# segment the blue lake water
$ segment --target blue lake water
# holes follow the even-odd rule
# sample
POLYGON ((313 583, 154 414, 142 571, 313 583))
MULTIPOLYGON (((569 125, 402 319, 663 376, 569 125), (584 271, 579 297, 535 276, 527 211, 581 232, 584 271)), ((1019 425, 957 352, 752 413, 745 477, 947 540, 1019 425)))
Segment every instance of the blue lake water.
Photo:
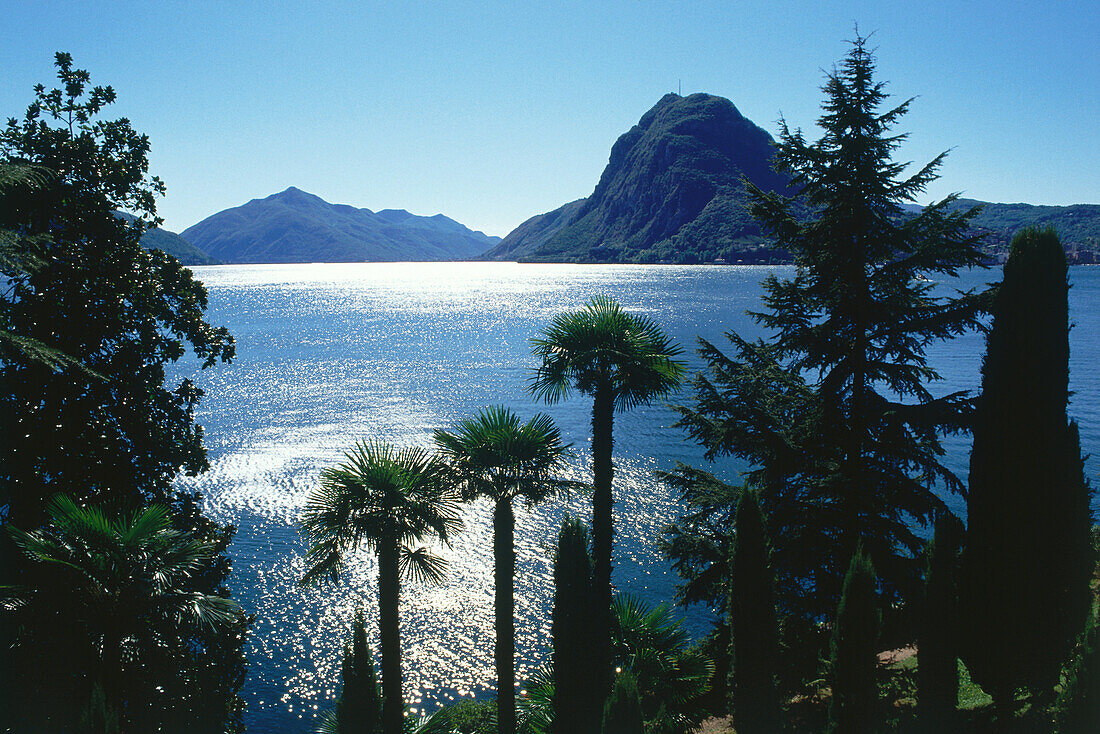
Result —
MULTIPOLYGON (((594 293, 610 294, 630 310, 650 316, 684 347, 693 372, 702 366, 693 352, 697 335, 720 345, 729 329, 751 337, 762 333, 744 311, 759 308, 760 282, 769 270, 761 267, 520 265, 511 263, 402 263, 195 267, 210 294, 209 321, 228 326, 238 341, 237 360, 193 375, 207 392, 197 418, 204 427, 212 470, 180 484, 203 491, 210 515, 240 528, 233 545, 233 594, 257 618, 248 648, 247 725, 251 731, 307 732, 318 712, 331 705, 338 684, 340 651, 356 607, 362 605, 369 623, 376 619, 375 566, 367 552, 353 560, 340 584, 301 590, 304 547, 292 525, 323 468, 341 462, 343 452, 358 439, 381 439, 400 445, 429 445, 431 433, 492 404, 504 403, 526 417, 540 410, 550 413, 577 450, 569 471, 575 479, 587 479, 590 401, 579 395, 550 408, 534 404, 523 389, 534 363, 528 342, 560 311, 579 307, 594 293)), ((467 507, 465 531, 444 554, 450 562, 449 578, 439 587, 404 585, 401 608, 406 700, 420 711, 492 689, 493 651, 491 511, 483 502, 467 507)), ((655 602, 673 599, 677 578, 655 548, 660 529, 679 514, 675 496, 652 478, 654 469, 672 469, 677 461, 703 466, 702 451, 671 426, 676 416, 660 403, 616 416, 616 586, 655 602)), ((552 585, 548 550, 564 512, 589 516, 587 499, 579 497, 517 511, 518 574, 516 588, 518 678, 545 657, 549 638, 549 608, 552 585)), ((1084 452, 1100 453, 1100 268, 1071 268, 1071 363, 1072 415, 1079 420, 1084 452)), ((944 376, 935 393, 978 389, 983 339, 972 333, 930 349, 931 362, 944 376)), ((969 441, 962 437, 949 439, 947 464, 965 477, 969 441)), ((977 287, 1000 278, 999 270, 974 271, 943 287, 977 287)), ((705 634, 713 617, 708 609, 681 609, 693 634, 705 634)), ((735 481, 738 466, 728 460, 710 468, 735 481)), ((1098 461, 1089 459, 1085 472, 1095 477, 1098 461)), ((948 498, 954 510, 963 512, 962 499, 948 498)), ((177 376, 189 375, 193 365, 181 365, 177 376)))

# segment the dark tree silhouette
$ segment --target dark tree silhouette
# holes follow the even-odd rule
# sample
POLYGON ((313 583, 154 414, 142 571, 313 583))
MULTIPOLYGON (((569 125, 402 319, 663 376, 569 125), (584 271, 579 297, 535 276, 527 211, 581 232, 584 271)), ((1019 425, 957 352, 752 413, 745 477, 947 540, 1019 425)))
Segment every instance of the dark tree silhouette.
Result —
POLYGON ((1084 477, 1077 424, 1067 419, 1069 338, 1067 264, 1055 231, 1028 229, 1015 236, 995 304, 982 367, 982 393, 978 402, 970 467, 967 545, 964 557, 964 659, 975 681, 993 697, 1001 718, 1008 720, 1018 688, 1029 689, 1043 704, 1049 702, 1061 670, 1085 624, 1090 602, 1088 579, 1095 565, 1091 541, 1090 488, 1084 477))
POLYGON ((873 734, 879 730, 879 705, 876 670, 877 666, 877 646, 880 624, 876 574, 870 561, 860 548, 852 559, 845 577, 832 640, 832 695, 829 708, 830 734, 873 734))
POLYGON ((596 734, 599 720, 604 698, 597 686, 599 679, 592 663, 594 632, 591 616, 593 590, 592 585, 592 563, 589 553, 587 528, 579 519, 566 517, 559 532, 554 561, 554 579, 555 587, 552 616, 554 686, 552 727, 555 734, 596 734))
POLYGON ((795 198, 763 191, 747 183, 755 215, 779 246, 793 254, 798 268, 793 278, 768 277, 764 283, 766 310, 752 315, 774 338, 752 344, 731 333, 738 355, 733 360, 704 342, 710 373, 696 381, 697 406, 684 409, 681 424, 714 455, 731 454, 745 458, 759 468, 752 480, 773 527, 777 572, 786 588, 806 589, 803 612, 811 618, 829 617, 834 613, 845 567, 859 544, 871 558, 892 601, 916 591, 923 540, 913 528, 930 520, 944 505, 932 490, 936 482, 952 493, 962 491, 961 481, 941 463, 941 434, 965 427, 970 404, 963 394, 933 395, 927 384, 939 377, 924 358, 927 346, 974 326, 986 301, 972 293, 950 298, 934 291, 930 276, 949 275, 983 261, 967 223, 975 211, 952 213, 953 196, 911 214, 905 208, 936 176, 943 154, 904 179, 906 164, 891 160, 905 136, 890 132, 909 108, 909 101, 885 109, 884 83, 874 80, 875 58, 858 35, 848 55, 826 79, 820 141, 810 142, 783 121, 774 165, 789 176, 795 198))
POLYGON ((344 555, 364 546, 378 555, 380 652, 383 696, 382 725, 383 734, 401 734, 404 720, 399 619, 400 584, 402 576, 420 581, 439 582, 445 573, 446 563, 423 547, 416 548, 412 545, 433 538, 445 543, 461 528, 456 495, 448 488, 442 463, 419 448, 397 449, 382 442, 360 442, 347 454, 345 463, 322 472, 320 485, 311 494, 298 525, 309 545, 307 560, 310 567, 301 582, 305 584, 337 579, 344 566, 344 555))
POLYGON ((918 660, 918 715, 922 729, 930 732, 955 730, 958 698, 958 659, 960 654, 958 587, 960 546, 963 534, 962 524, 954 515, 944 514, 937 518, 933 537, 929 544, 924 592, 919 611, 918 660))
POLYGON ((612 458, 614 413, 632 408, 668 394, 679 387, 684 371, 684 364, 674 359, 682 350, 674 344, 657 324, 645 317, 629 314, 614 300, 605 296, 595 296, 580 310, 558 314, 541 336, 531 341, 540 363, 530 382, 530 392, 538 399, 551 403, 561 400, 574 389, 593 397, 592 425, 593 497, 593 544, 595 603, 593 614, 595 630, 593 663, 602 679, 600 687, 605 693, 610 691, 610 621, 613 530, 612 458))
POLYGON ((516 565, 513 500, 521 500, 531 507, 550 496, 565 493, 578 487, 577 483, 561 480, 556 476, 563 468, 569 446, 562 442, 560 432, 548 416, 540 413, 524 424, 515 413, 501 406, 483 409, 477 417, 462 421, 453 432, 435 431, 435 441, 450 469, 449 479, 467 502, 484 496, 494 504, 494 545, 498 734, 515 734, 516 714, 514 686, 515 670, 514 583, 516 565))
POLYGON ((623 671, 616 676, 612 690, 603 708, 601 734, 642 734, 643 730, 642 706, 637 685, 632 674, 628 671, 623 671))
POLYGON ((40 529, 25 532, 7 524, 6 534, 34 571, 35 585, 0 587, 0 606, 6 611, 5 620, 14 630, 14 651, 29 647, 49 659, 48 673, 31 677, 39 686, 34 694, 50 701, 49 707, 20 706, 14 714, 19 728, 65 730, 72 726, 67 705, 90 701, 92 718, 118 721, 124 728, 203 727, 203 701, 207 693, 192 672, 201 656, 192 649, 193 634, 205 629, 235 632, 244 616, 233 600, 195 590, 195 579, 215 552, 213 545, 172 527, 169 509, 156 504, 117 519, 98 507, 82 507, 67 495, 57 495, 45 506, 49 522, 40 529))
POLYGON ((774 578, 770 568, 767 536, 763 516, 755 492, 745 491, 741 496, 737 511, 733 552, 730 564, 731 577, 729 582, 731 645, 731 711, 738 734, 766 734, 781 731, 779 702, 776 684, 776 671, 778 659, 778 627, 774 597, 774 578))

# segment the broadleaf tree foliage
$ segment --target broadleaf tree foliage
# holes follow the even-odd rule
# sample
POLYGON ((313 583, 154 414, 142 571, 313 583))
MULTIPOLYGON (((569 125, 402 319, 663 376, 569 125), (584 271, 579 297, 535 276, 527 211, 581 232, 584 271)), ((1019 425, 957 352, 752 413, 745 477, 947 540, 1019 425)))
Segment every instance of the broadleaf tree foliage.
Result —
POLYGON ((0 447, 0 504, 10 504, 10 519, 24 525, 37 525, 43 518, 45 498, 57 492, 131 508, 148 501, 172 501, 171 480, 182 470, 193 474, 207 468, 201 428, 194 423, 194 411, 203 393, 189 379, 168 385, 164 367, 192 350, 208 366, 234 357, 234 342, 226 329, 205 323, 206 291, 177 260, 160 252, 144 250, 138 241, 147 226, 156 222, 155 197, 165 191, 162 181, 148 174, 149 139, 133 130, 127 119, 101 120, 102 109, 116 100, 112 87, 89 87, 89 73, 73 67, 70 55, 59 52, 56 61, 61 88, 35 87, 35 98, 20 121, 12 117, 0 134, 0 151, 6 164, 31 166, 46 172, 34 185, 13 184, 1 190, 0 228, 14 234, 18 242, 35 240, 39 251, 39 267, 4 269, 8 282, 0 297, 0 327, 67 355, 104 378, 100 380, 72 366, 6 358, 0 373, 0 411, 5 439, 0 447), (123 209, 141 217, 128 223, 114 214, 123 209))
MULTIPOLYGON (((205 322, 206 290, 175 258, 140 247, 141 233, 156 219, 155 198, 164 192, 163 182, 148 173, 149 140, 124 119, 107 120, 102 113, 116 98, 110 86, 92 86, 88 72, 74 67, 69 53, 55 55, 59 87, 35 86, 34 98, 21 118, 10 118, 0 132, 0 230, 3 234, 0 327, 6 347, 0 351, 0 511, 5 521, 31 532, 48 522, 48 497, 63 493, 82 506, 96 505, 109 517, 128 517, 154 503, 166 506, 172 526, 211 546, 182 591, 226 598, 230 564, 225 552, 235 529, 218 525, 201 514, 199 496, 173 489, 172 481, 180 472, 197 473, 208 467, 200 429, 193 416, 202 393, 189 379, 169 383, 165 367, 192 352, 205 368, 234 357, 234 342, 226 329, 205 322), (130 223, 115 215, 122 210, 138 217, 130 223)), ((180 629, 205 695, 192 712, 209 726, 238 731, 243 703, 237 694, 244 678, 243 642, 248 620, 240 613, 231 629, 180 629)), ((2 716, 53 715, 48 701, 27 695, 22 684, 47 669, 60 679, 67 675, 58 664, 79 664, 74 658, 46 658, 26 647, 4 667, 2 716)), ((6 539, 0 549, 2 582, 33 590, 46 582, 39 567, 26 562, 6 539)), ((182 671, 181 662, 154 655, 142 661, 149 680, 182 671)), ((148 726, 185 726, 184 719, 151 723, 152 708, 142 712, 132 707, 120 713, 123 724, 141 717, 148 726)), ((4 642, 32 633, 36 620, 5 620, 4 642)), ((87 694, 75 683, 69 694, 83 700, 87 694)), ((75 682, 87 671, 73 670, 75 682)))
POLYGON ((940 377, 926 361, 926 347, 976 326, 987 301, 983 294, 937 292, 929 276, 949 276, 983 262, 968 224, 975 210, 951 212, 954 195, 912 214, 904 209, 936 176, 943 154, 910 175, 892 156, 907 136, 891 132, 912 100, 887 108, 885 84, 874 79, 875 58, 859 35, 839 67, 827 75, 819 141, 810 142, 782 121, 775 167, 790 176, 793 198, 748 185, 754 213, 779 246, 793 254, 798 268, 792 278, 769 277, 764 281, 764 311, 752 315, 773 337, 754 343, 730 333, 737 354, 730 358, 709 342, 701 342, 709 372, 695 378, 696 405, 682 408, 680 425, 708 449, 708 456, 731 455, 750 461, 749 484, 758 489, 776 543, 773 558, 786 608, 816 618, 833 616, 847 562, 860 544, 873 562, 887 595, 894 600, 914 592, 923 542, 916 526, 927 524, 944 505, 932 488, 962 492, 961 481, 941 463, 941 435, 966 428, 972 404, 965 394, 934 395, 928 384, 940 377))

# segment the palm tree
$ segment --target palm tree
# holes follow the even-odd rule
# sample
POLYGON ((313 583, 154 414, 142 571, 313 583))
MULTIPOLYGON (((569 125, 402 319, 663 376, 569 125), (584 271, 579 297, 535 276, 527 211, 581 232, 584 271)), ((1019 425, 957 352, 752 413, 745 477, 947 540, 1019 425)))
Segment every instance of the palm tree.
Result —
MULTIPOLYGON (((147 720, 156 714, 141 709, 143 701, 166 705, 166 698, 180 690, 180 681, 170 681, 161 674, 174 669, 161 664, 166 656, 186 654, 187 632, 225 631, 244 623, 239 606, 230 599, 189 590, 214 553, 213 547, 172 526, 168 508, 157 504, 140 509, 127 516, 113 517, 99 507, 81 507, 70 497, 56 494, 46 505, 48 521, 43 528, 27 532, 8 526, 7 531, 16 548, 29 560, 33 586, 0 588, 0 600, 7 611, 14 612, 19 646, 50 657, 49 669, 55 681, 86 679, 97 691, 106 717, 147 720)), ((83 697, 67 690, 61 699, 72 701, 83 697)))
POLYGON ((596 594, 594 616, 596 646, 594 661, 603 679, 603 695, 610 690, 610 626, 613 517, 612 458, 614 412, 627 410, 669 394, 679 386, 685 371, 685 364, 673 358, 683 353, 655 322, 645 317, 629 314, 611 297, 595 296, 580 310, 558 314, 541 337, 532 340, 534 353, 541 361, 530 381, 529 390, 537 399, 553 404, 564 398, 574 389, 593 397, 592 421, 594 586, 596 594))
POLYGON ((555 474, 563 468, 569 446, 562 441, 560 432, 549 416, 538 414, 525 424, 514 412, 500 405, 482 409, 477 417, 463 420, 453 432, 436 430, 435 441, 441 454, 450 467, 452 479, 466 501, 485 496, 494 503, 494 542, 497 694, 498 730, 500 734, 514 734, 516 722, 514 687, 514 655, 515 651, 514 600, 515 553, 513 500, 522 499, 529 508, 551 495, 561 494, 581 485, 556 478, 555 474))
POLYGON ((322 472, 320 484, 310 496, 298 526, 309 545, 307 561, 310 567, 301 582, 304 586, 327 578, 335 583, 344 565, 344 555, 364 546, 378 555, 380 655, 383 695, 383 734, 402 734, 403 715, 399 625, 399 598, 401 575, 419 581, 438 582, 443 577, 447 563, 424 547, 412 548, 430 536, 448 544, 451 536, 461 528, 456 497, 444 483, 442 463, 420 448, 397 449, 383 442, 359 442, 345 456, 346 462, 322 472))

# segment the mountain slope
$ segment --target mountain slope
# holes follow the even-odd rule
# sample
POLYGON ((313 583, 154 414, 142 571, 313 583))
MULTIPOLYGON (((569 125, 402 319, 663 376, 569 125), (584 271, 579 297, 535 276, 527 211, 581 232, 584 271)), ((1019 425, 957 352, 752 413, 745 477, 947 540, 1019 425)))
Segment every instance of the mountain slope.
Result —
POLYGON ((184 231, 184 237, 216 258, 231 263, 358 262, 365 261, 427 261, 471 259, 501 240, 476 232, 442 215, 423 217, 401 210, 372 211, 328 202, 291 186, 282 192, 216 213, 184 231))
POLYGON ((978 205, 983 208, 972 221, 976 229, 988 231, 984 246, 993 251, 1007 250, 1013 236, 1022 229, 1029 226, 1054 226, 1064 247, 1068 250, 1100 250, 1100 204, 1079 204, 1067 206, 991 203, 968 199, 959 199, 956 206, 963 209, 978 205))
MULTIPOLYGON (((711 262, 720 258, 730 262, 790 262, 789 254, 771 248, 745 206, 747 202, 741 175, 765 190, 783 190, 787 181, 770 168, 772 136, 742 116, 728 99, 700 93, 685 97, 666 95, 614 144, 606 167, 592 195, 526 220, 482 257, 489 259, 547 262, 711 262)), ((1054 226, 1068 252, 1087 251, 1074 262, 1100 261, 1100 240, 1100 205, 1047 206, 989 203, 960 198, 956 208, 984 207, 973 221, 974 229, 985 234, 984 248, 994 255, 1006 250, 1013 235, 1025 226, 1054 226)), ((908 211, 919 212, 920 206, 910 205, 908 211)))
POLYGON ((728 99, 701 93, 684 97, 668 93, 615 143, 601 178, 591 196, 525 222, 485 255, 491 259, 572 262, 705 262, 758 248, 763 242, 759 228, 743 207, 746 199, 742 176, 766 190, 784 190, 787 179, 771 170, 772 137, 743 116, 728 99))
POLYGON ((148 229, 142 236, 140 244, 147 249, 158 249, 176 258, 184 265, 212 265, 220 262, 188 242, 178 234, 158 228, 148 229))
MULTIPOLYGON (((145 231, 142 236, 140 242, 145 249, 158 249, 174 257, 184 265, 191 266, 220 264, 217 260, 211 257, 206 253, 194 246, 178 234, 170 231, 158 228, 152 228, 145 231)), ((117 211, 115 215, 129 221, 136 219, 132 214, 117 211)))

